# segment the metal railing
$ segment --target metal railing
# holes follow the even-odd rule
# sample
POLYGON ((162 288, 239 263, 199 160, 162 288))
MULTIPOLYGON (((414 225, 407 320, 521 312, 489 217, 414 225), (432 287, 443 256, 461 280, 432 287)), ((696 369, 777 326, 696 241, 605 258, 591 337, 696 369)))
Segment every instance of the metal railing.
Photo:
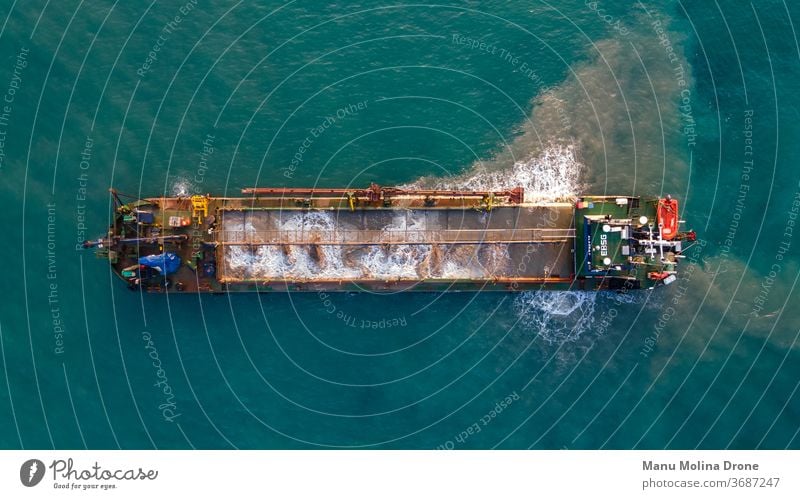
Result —
POLYGON ((371 230, 349 229, 323 230, 268 230, 264 231, 222 230, 217 232, 217 241, 224 245, 286 245, 324 244, 343 245, 395 244, 445 244, 525 242, 540 243, 564 242, 575 237, 575 229, 532 228, 534 229, 455 229, 433 230, 371 230))

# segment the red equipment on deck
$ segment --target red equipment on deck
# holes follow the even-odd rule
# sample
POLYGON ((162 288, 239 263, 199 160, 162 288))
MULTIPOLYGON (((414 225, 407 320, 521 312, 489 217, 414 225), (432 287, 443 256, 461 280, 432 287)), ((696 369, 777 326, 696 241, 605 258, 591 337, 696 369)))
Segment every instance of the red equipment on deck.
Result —
POLYGON ((657 222, 660 229, 661 237, 665 240, 673 240, 678 234, 678 225, 679 221, 678 214, 678 201, 669 197, 660 199, 659 198, 657 212, 657 222))

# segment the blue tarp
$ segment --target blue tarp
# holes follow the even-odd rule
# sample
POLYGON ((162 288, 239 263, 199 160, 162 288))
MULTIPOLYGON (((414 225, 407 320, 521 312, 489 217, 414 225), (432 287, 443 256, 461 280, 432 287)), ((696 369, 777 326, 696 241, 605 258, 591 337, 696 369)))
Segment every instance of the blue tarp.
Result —
POLYGON ((140 257, 138 261, 140 265, 144 265, 158 270, 160 274, 165 276, 173 273, 177 271, 181 264, 181 258, 174 253, 168 252, 161 254, 157 254, 140 257))
POLYGON ((153 213, 149 212, 137 211, 136 213, 137 221, 141 223, 148 224, 153 224, 155 220, 153 213))

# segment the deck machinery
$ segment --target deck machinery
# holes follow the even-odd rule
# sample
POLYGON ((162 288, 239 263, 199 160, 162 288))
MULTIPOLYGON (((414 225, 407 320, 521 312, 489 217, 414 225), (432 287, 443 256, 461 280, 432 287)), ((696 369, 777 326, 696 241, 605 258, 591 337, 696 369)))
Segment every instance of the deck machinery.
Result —
POLYGON ((86 248, 93 248, 131 288, 154 292, 313 291, 317 290, 350 291, 413 291, 613 290, 651 288, 674 281, 681 252, 695 233, 681 231, 677 201, 669 197, 583 196, 560 202, 527 202, 522 188, 500 191, 458 191, 387 188, 372 184, 366 189, 245 188, 241 197, 215 197, 208 195, 135 199, 129 202, 112 190, 115 206, 107 236, 83 243, 86 248))

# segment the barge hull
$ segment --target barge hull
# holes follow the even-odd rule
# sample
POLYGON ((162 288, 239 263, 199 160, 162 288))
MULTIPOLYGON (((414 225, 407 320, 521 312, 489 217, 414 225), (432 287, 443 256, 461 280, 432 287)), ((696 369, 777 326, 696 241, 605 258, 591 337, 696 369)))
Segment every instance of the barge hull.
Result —
MULTIPOLYGON (((115 272, 133 288, 156 292, 377 291, 483 291, 637 289, 674 281, 675 268, 686 233, 679 233, 667 242, 657 234, 656 219, 667 204, 657 198, 585 196, 559 202, 525 202, 522 189, 494 192, 454 191, 412 191, 374 186, 357 192, 339 189, 246 189, 247 198, 201 196, 148 198, 125 203, 114 193, 117 203, 107 237, 84 244, 98 248, 98 256, 108 258, 115 272)), ((669 201, 675 212, 671 216, 677 219, 677 202, 669 201)))

